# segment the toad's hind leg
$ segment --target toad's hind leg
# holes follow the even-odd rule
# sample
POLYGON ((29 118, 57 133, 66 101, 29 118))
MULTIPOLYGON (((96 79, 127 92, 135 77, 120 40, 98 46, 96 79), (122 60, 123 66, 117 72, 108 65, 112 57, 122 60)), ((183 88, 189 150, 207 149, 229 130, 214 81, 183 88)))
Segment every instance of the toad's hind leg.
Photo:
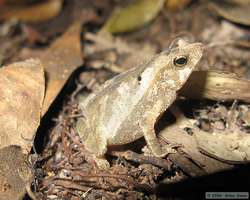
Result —
POLYGON ((163 157, 168 154, 171 153, 175 153, 176 151, 166 144, 164 146, 160 144, 156 136, 155 129, 154 131, 154 126, 158 117, 160 116, 164 109, 165 109, 164 104, 162 101, 158 101, 153 107, 153 112, 147 113, 146 119, 142 122, 145 123, 141 126, 143 131, 144 137, 149 148, 152 152, 154 156, 159 157, 163 157))

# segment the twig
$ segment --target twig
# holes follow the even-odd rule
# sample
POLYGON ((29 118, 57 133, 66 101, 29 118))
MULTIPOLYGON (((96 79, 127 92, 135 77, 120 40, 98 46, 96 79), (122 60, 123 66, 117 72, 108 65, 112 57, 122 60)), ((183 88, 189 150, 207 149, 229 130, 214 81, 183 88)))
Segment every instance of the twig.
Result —
POLYGON ((75 171, 74 172, 74 173, 82 177, 91 178, 111 178, 123 180, 131 184, 132 185, 133 185, 137 188, 141 189, 150 193, 153 193, 154 189, 150 186, 146 184, 141 184, 136 181, 135 181, 131 178, 127 176, 122 175, 110 174, 101 173, 97 174, 87 174, 81 171, 77 171, 79 170, 75 171))
POLYGON ((61 186, 65 188, 72 189, 74 189, 86 192, 90 190, 92 188, 84 186, 79 184, 75 181, 66 179, 63 179, 59 178, 61 179, 56 178, 58 179, 53 179, 53 184, 61 186))
POLYGON ((112 151, 107 153, 113 156, 120 157, 126 158, 125 159, 133 161, 138 163, 147 164, 151 164, 156 166, 161 167, 167 170, 170 170, 172 163, 170 161, 163 159, 155 157, 145 156, 141 154, 138 154, 129 150, 124 152, 116 151, 112 151))

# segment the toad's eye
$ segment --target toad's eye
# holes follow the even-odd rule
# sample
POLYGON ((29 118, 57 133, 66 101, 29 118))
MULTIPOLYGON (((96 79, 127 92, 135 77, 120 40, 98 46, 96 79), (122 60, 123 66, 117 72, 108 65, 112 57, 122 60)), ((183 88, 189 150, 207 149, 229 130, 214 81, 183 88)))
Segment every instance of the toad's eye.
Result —
POLYGON ((179 56, 173 59, 175 60, 173 62, 176 67, 182 67, 186 65, 188 60, 188 58, 189 57, 185 56, 181 55, 183 56, 179 56))

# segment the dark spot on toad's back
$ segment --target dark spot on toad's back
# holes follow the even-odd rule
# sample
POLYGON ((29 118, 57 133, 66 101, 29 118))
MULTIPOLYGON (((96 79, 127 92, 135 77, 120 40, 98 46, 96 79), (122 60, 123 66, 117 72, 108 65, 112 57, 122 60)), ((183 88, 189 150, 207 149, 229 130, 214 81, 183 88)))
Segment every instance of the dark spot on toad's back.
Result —
POLYGON ((142 79, 141 75, 140 77, 139 75, 137 78, 139 85, 140 83, 140 82, 142 79))

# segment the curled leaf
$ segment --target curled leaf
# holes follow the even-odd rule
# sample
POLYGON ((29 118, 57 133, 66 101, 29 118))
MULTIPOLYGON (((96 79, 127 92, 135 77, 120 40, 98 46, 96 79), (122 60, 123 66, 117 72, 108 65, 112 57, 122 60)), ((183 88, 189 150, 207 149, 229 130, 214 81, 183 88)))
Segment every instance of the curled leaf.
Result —
POLYGON ((164 3, 164 0, 138 0, 133 4, 128 6, 119 11, 114 11, 113 13, 105 25, 103 29, 111 33, 119 33, 132 31, 144 26, 144 25, 148 23, 156 17, 160 10, 161 10, 164 3))

